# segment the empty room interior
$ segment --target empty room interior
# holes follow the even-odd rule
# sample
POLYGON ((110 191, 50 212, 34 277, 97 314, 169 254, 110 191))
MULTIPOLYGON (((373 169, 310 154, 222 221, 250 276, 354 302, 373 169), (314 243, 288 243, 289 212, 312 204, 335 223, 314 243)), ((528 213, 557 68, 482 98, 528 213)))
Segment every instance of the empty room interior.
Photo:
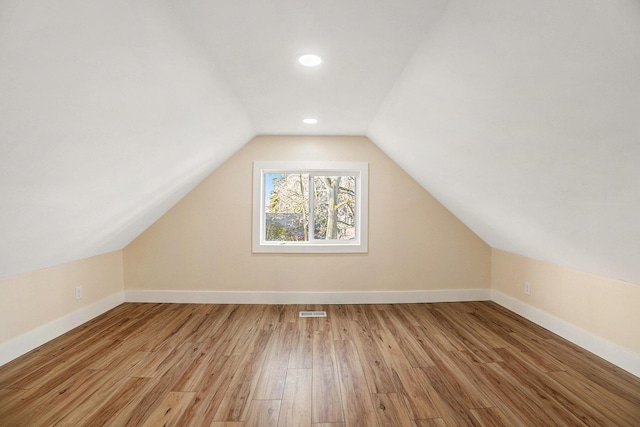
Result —
POLYGON ((640 3, 636 0, 585 1, 339 0, 200 1, 192 0, 0 1, 0 426, 410 426, 640 426, 640 3))

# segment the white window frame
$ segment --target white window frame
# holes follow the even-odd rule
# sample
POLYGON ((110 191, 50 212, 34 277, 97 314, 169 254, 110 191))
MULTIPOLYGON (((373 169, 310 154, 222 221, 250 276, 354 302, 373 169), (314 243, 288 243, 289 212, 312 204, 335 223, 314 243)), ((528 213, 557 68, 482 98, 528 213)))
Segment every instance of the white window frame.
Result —
MULTIPOLYGON (((368 162, 325 162, 255 161, 253 172, 253 213, 252 252, 257 253, 368 253, 368 162), (318 240, 312 238, 308 242, 270 241, 265 241, 265 185, 264 178, 266 173, 299 173, 328 176, 335 175, 347 175, 356 177, 356 212, 355 223, 356 237, 352 240, 318 240)), ((313 198, 309 197, 310 211, 312 211, 313 198)))

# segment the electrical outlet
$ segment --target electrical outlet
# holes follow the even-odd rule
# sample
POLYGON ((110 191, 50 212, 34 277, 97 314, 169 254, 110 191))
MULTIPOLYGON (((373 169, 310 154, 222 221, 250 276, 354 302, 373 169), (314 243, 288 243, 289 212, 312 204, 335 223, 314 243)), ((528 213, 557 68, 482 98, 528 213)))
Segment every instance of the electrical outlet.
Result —
POLYGON ((80 300, 82 297, 82 286, 76 286, 75 290, 75 294, 76 300, 80 300))
POLYGON ((531 284, 529 282, 525 282, 524 287, 524 292, 526 295, 530 295, 531 293, 531 284))

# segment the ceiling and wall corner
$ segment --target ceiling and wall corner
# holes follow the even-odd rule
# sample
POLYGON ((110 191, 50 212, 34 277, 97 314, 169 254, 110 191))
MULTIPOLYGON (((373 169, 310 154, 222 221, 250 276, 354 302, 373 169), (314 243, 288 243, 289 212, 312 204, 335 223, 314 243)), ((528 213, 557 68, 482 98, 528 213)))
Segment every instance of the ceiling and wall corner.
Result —
POLYGON ((587 1, 436 1, 404 0, 391 3, 369 0, 309 2, 289 0, 230 2, 185 0, 98 1, 62 0, 57 2, 0 0, 0 278, 122 249, 209 174, 257 134, 366 135, 491 247, 610 277, 640 284, 640 227, 636 224, 640 201, 640 4, 636 0, 587 1), (316 69, 302 69, 294 58, 311 50, 322 55, 325 62, 316 69), (300 121, 310 113, 320 120, 309 128, 300 121))

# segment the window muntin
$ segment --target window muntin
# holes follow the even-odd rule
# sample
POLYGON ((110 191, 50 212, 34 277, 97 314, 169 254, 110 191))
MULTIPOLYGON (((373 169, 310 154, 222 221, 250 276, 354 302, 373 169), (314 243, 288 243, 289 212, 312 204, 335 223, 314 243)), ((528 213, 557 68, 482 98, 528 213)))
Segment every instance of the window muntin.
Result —
POLYGON ((254 203, 253 252, 322 252, 326 253, 339 252, 367 252, 368 165, 364 163, 344 162, 254 162, 254 203))

